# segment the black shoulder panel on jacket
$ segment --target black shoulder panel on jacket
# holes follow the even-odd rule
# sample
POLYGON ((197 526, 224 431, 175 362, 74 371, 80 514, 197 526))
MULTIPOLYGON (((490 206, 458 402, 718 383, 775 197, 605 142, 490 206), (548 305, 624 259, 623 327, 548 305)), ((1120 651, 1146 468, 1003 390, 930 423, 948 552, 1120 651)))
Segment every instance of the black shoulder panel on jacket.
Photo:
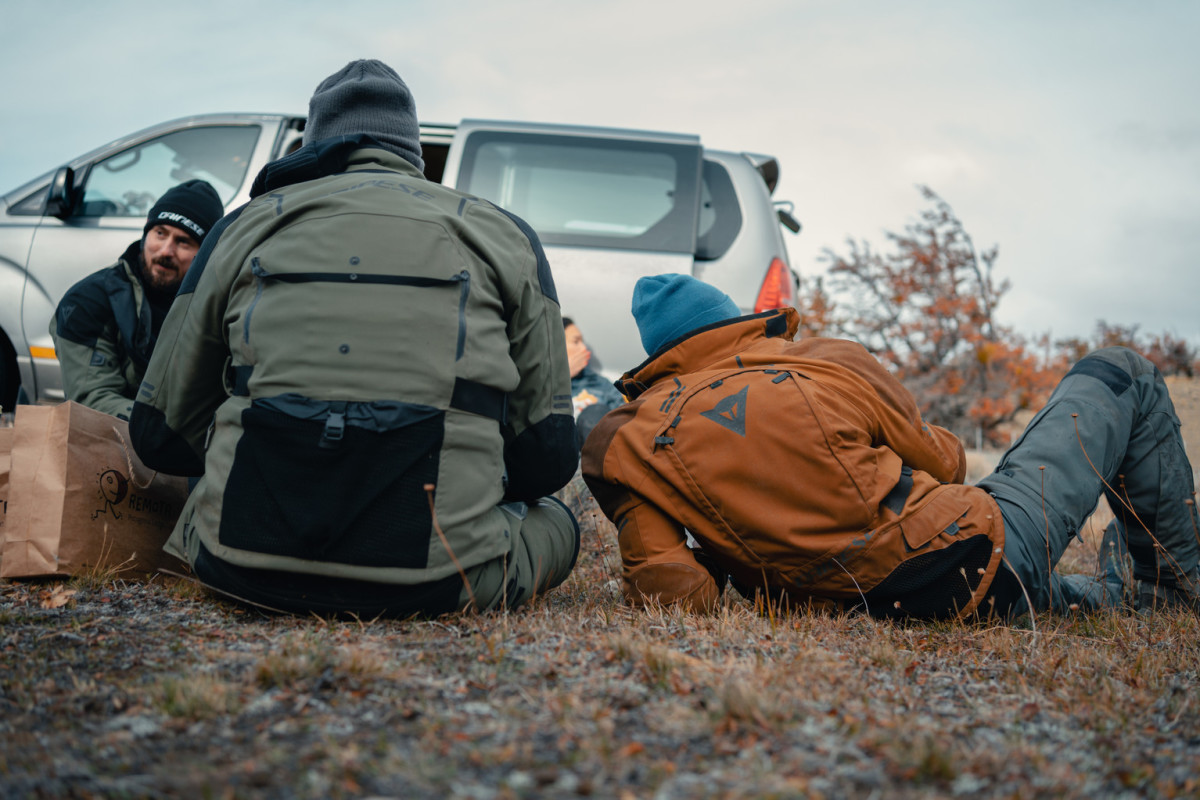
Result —
POLYGON ((574 476, 579 460, 579 452, 576 440, 574 417, 566 414, 552 414, 524 431, 505 447, 504 459, 508 477, 508 485, 505 500, 531 501, 553 493, 564 487, 574 476))
POLYGON ((106 273, 115 268, 109 268, 92 274, 72 286, 60 301, 55 311, 57 336, 84 346, 94 347, 97 340, 111 321, 111 313, 105 282, 106 273))
POLYGON ((206 265, 208 258, 222 235, 229 225, 239 217, 248 204, 244 204, 226 215, 212 227, 198 251, 177 292, 177 296, 194 292, 206 265))
POLYGON ((202 459, 179 434, 170 429, 161 410, 140 402, 135 401, 129 422, 129 428, 132 447, 142 461, 151 468, 167 474, 189 476, 199 476, 204 474, 204 464, 202 459))
POLYGON ((529 224, 516 215, 496 205, 496 208, 511 219, 529 240, 537 261, 537 270, 540 287, 543 294, 557 304, 559 303, 549 263, 537 234, 529 224))

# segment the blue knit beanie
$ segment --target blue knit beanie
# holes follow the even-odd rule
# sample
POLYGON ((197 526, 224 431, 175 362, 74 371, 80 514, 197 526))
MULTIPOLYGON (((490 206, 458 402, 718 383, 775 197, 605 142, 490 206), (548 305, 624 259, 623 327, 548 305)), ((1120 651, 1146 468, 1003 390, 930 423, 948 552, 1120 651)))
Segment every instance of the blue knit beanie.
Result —
POLYGON ((320 83, 311 98, 304 136, 305 144, 340 135, 367 134, 373 137, 388 150, 404 158, 419 169, 423 169, 418 120, 414 100, 406 84, 392 68, 377 59, 353 61, 320 83))
POLYGON ((643 347, 648 355, 654 355, 666 344, 697 328, 741 316, 741 311, 728 295, 709 284, 684 274, 664 274, 640 278, 635 285, 632 303, 632 312, 638 327, 643 347))

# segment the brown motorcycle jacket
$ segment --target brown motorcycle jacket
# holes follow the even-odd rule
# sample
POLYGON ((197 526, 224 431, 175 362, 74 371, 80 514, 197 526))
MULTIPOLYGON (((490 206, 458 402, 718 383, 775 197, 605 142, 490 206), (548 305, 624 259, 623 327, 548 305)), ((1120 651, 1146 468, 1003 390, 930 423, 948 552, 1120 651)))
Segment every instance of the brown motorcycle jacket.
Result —
POLYGON ((761 590, 774 599, 840 608, 861 607, 875 616, 943 617, 970 614, 980 604, 1002 559, 1003 527, 998 506, 983 489, 962 485, 966 464, 961 442, 947 430, 923 423, 912 395, 861 346, 850 341, 818 338, 793 341, 799 318, 793 308, 734 319, 701 328, 623 376, 618 385, 631 402, 608 413, 589 437, 581 459, 584 478, 605 513, 618 527, 626 596, 633 602, 681 603, 702 610, 712 609, 722 588, 686 543, 689 531, 709 561, 728 573, 739 590, 761 590))

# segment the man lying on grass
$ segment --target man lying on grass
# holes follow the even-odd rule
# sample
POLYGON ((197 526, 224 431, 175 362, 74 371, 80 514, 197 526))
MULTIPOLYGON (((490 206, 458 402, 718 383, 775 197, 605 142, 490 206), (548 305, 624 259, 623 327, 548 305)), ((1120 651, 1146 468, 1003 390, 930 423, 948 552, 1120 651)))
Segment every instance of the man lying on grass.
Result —
POLYGON ((1131 601, 1143 607, 1184 604, 1197 609, 1199 553, 1191 466, 1184 452, 1176 415, 1161 374, 1148 360, 1125 348, 1100 349, 1078 362, 993 472, 976 486, 963 485, 965 459, 962 444, 951 432, 922 422, 913 396, 862 347, 849 341, 819 338, 794 340, 799 316, 790 308, 745 316, 724 293, 689 276, 663 275, 640 279, 631 306, 649 358, 617 381, 629 403, 609 413, 592 432, 583 451, 583 478, 618 530, 626 595, 634 604, 655 601, 705 610, 714 608, 728 576, 741 594, 761 593, 774 602, 863 609, 874 616, 936 618, 982 614, 1016 616, 1030 610, 1090 610, 1131 601), (1105 539, 1106 566, 1098 576, 1057 574, 1053 568, 1104 492, 1117 516, 1105 539), (1133 581, 1124 581, 1118 563, 1126 545, 1133 564, 1133 581))

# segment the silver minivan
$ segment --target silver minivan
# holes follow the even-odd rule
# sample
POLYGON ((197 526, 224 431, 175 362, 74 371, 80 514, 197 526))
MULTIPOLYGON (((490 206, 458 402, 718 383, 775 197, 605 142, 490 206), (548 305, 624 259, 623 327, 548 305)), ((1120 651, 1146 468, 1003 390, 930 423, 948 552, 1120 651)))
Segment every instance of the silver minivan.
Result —
MULTIPOLYGON (((613 378, 645 359, 630 311, 633 284, 643 275, 671 272, 691 273, 725 290, 746 313, 794 304, 798 282, 789 265, 780 225, 799 231, 787 205, 770 199, 779 175, 779 163, 770 156, 706 150, 697 136, 579 126, 467 120, 455 125, 421 125, 427 177, 497 203, 526 220, 540 236, 550 261, 564 314, 574 317, 588 340, 596 367, 613 378)), ((266 114, 218 114, 174 120, 109 143, 0 197, 0 406, 9 410, 15 402, 58 402, 64 397, 48 324, 59 299, 80 278, 113 262, 129 243, 139 238, 150 206, 168 187, 198 177, 214 185, 228 211, 247 200, 250 184, 262 166, 300 145, 304 117, 266 114)))

